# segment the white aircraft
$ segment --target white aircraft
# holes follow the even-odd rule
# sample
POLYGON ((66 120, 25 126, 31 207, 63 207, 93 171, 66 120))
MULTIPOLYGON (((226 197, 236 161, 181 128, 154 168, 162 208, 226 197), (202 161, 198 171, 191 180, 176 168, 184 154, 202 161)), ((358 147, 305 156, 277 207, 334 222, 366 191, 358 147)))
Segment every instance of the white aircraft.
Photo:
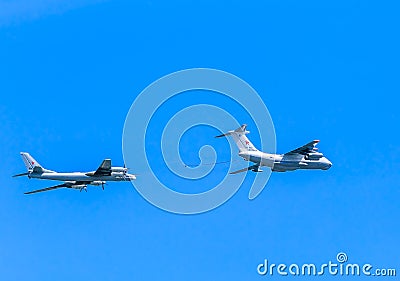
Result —
POLYGON ((232 136, 232 137, 239 149, 239 156, 243 158, 247 161, 250 161, 256 164, 249 167, 230 173, 231 175, 250 170, 256 172, 263 172, 259 167, 266 166, 272 168, 272 171, 277 172, 282 172, 291 171, 299 169, 315 169, 328 170, 333 164, 317 150, 316 146, 320 140, 312 141, 303 146, 284 154, 273 154, 265 153, 256 149, 254 146, 245 135, 249 133, 246 129, 247 125, 245 124, 237 129, 215 137, 218 138, 228 136, 232 136))
POLYGON ((12 176, 15 177, 23 176, 27 175, 30 178, 64 181, 64 183, 50 187, 32 191, 26 192, 23 194, 29 194, 63 188, 72 188, 86 191, 87 185, 101 186, 103 190, 106 183, 106 181, 128 181, 135 180, 137 176, 127 173, 128 169, 124 167, 111 167, 111 159, 105 159, 96 171, 86 172, 77 172, 61 173, 45 169, 28 153, 24 152, 20 152, 21 155, 28 172, 12 176))

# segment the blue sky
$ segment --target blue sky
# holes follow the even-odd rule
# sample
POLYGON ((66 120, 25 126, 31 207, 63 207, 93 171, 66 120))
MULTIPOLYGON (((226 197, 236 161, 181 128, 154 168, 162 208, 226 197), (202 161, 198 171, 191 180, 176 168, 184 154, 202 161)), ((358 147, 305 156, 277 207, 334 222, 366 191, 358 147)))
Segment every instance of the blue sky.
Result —
MULTIPOLYGON (((0 199, 1 242, 0 269, 2 280, 198 280, 241 280, 274 279, 278 276, 259 277, 255 267, 266 258, 273 262, 296 263, 334 261, 338 251, 346 252, 350 261, 400 269, 398 260, 400 199, 399 86, 399 5, 394 1, 334 1, 330 2, 268 1, 249 2, 235 1, 150 1, 135 3, 128 1, 76 1, 72 3, 51 1, 27 5, 27 1, 0 1, 0 153, 2 160, 0 199), (285 152, 314 139, 321 139, 320 149, 334 164, 329 171, 299 171, 288 173, 274 173, 261 195, 251 202, 247 197, 250 184, 246 182, 226 204, 208 213, 192 216, 174 215, 158 209, 146 202, 129 183, 110 183, 104 191, 92 186, 87 194, 64 189, 25 197, 22 192, 47 186, 53 183, 10 177, 25 170, 18 152, 29 151, 43 166, 59 171, 94 170, 106 156, 112 158, 114 164, 122 165, 121 137, 126 114, 137 95, 151 82, 171 72, 194 67, 206 67, 220 69, 239 76, 256 89, 269 109, 275 125, 278 152, 285 152)), ((212 141, 217 150, 225 145, 209 139, 212 131, 204 129, 204 134, 197 133, 192 143, 187 136, 182 140, 187 146, 186 161, 197 161, 198 146, 212 141)), ((160 165, 161 177, 168 178, 168 172, 160 165)), ((170 115, 168 111, 159 113, 161 119, 170 115)), ((227 110, 234 110, 235 106, 228 103, 227 110)), ((185 104, 192 100, 188 98, 178 102, 185 104)))

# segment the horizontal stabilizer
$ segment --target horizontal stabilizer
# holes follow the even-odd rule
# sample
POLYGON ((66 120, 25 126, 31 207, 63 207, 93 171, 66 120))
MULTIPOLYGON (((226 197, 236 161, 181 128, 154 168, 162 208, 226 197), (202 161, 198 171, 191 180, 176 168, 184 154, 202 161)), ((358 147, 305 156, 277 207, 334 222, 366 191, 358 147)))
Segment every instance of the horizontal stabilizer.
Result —
POLYGON ((229 173, 232 174, 237 174, 243 172, 245 172, 249 170, 256 172, 262 172, 262 170, 261 170, 259 165, 254 165, 250 166, 246 168, 229 173))
POLYGON ((232 134, 228 132, 228 133, 216 136, 215 137, 215 138, 219 138, 224 137, 231 135, 232 134))
POLYGON ((246 132, 247 124, 243 124, 243 125, 235 130, 228 131, 227 133, 220 135, 214 137, 217 138, 229 136, 236 133, 237 134, 247 134, 251 132, 247 131, 246 132))
POLYGON ((12 176, 12 177, 16 177, 25 176, 31 174, 28 172, 24 173, 18 174, 12 176))

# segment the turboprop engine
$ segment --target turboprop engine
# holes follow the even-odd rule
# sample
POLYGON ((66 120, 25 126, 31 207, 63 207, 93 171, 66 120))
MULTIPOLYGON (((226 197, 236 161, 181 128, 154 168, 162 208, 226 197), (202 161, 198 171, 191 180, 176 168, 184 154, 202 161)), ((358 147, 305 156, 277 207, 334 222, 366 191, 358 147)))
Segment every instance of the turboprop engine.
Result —
POLYGON ((126 173, 128 170, 128 168, 122 167, 111 167, 111 171, 113 172, 122 173, 126 173))
POLYGON ((92 183, 91 181, 91 185, 98 186, 103 185, 107 182, 103 181, 93 181, 92 183))

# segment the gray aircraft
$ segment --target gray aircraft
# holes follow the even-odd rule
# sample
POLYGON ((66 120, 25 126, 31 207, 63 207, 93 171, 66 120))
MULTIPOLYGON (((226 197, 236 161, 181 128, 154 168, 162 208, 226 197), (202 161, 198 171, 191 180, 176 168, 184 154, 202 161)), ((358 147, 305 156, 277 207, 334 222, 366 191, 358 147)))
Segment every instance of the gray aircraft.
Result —
POLYGON ((218 138, 228 136, 232 136, 232 137, 239 149, 239 156, 243 158, 244 160, 253 162, 255 164, 246 168, 229 173, 232 174, 236 174, 250 170, 256 172, 262 172, 260 167, 264 166, 269 167, 275 172, 282 172, 291 171, 299 169, 316 169, 327 170, 333 165, 322 153, 318 152, 318 148, 316 146, 320 140, 315 140, 308 143, 303 146, 284 154, 270 154, 257 150, 245 135, 249 133, 246 129, 247 125, 245 124, 237 129, 215 137, 218 138))
POLYGON ((23 194, 30 194, 62 188, 69 188, 87 191, 87 185, 101 186, 104 191, 104 185, 108 181, 128 181, 135 180, 137 176, 127 173, 128 169, 125 167, 111 167, 111 159, 105 159, 96 171, 84 172, 77 172, 61 173, 45 169, 28 153, 24 152, 20 152, 21 155, 28 172, 15 175, 12 177, 27 176, 30 178, 64 181, 64 183, 57 185, 37 190, 26 192, 23 194))

